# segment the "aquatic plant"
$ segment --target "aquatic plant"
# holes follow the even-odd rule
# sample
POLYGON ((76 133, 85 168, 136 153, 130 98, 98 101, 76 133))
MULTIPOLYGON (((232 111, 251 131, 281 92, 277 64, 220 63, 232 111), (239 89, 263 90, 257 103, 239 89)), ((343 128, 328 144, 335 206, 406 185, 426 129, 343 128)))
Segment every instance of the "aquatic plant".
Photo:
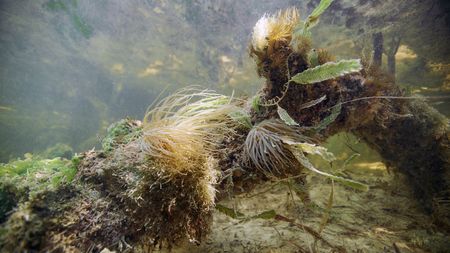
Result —
POLYGON ((322 65, 317 66, 313 68, 308 69, 302 72, 297 74, 289 80, 299 84, 310 84, 320 82, 331 79, 336 78, 348 74, 360 71, 362 68, 362 66, 359 59, 355 59, 351 60, 342 60, 338 62, 328 62, 322 65))
POLYGON ((292 30, 292 35, 290 40, 289 45, 294 51, 302 54, 306 54, 310 48, 311 40, 311 34, 310 29, 318 24, 320 15, 322 15, 325 11, 331 4, 334 0, 321 0, 319 4, 307 18, 303 21, 298 21, 292 30))
MULTIPOLYGON (((310 29, 318 24, 320 15, 322 15, 325 11, 331 4, 334 0, 321 0, 319 4, 306 19, 305 21, 301 21, 297 23, 293 32, 293 40, 291 41, 295 42, 297 38, 304 37, 311 37, 310 29)), ((294 43, 290 45, 294 48, 296 48, 294 43)))
POLYGON ((277 106, 277 112, 280 118, 286 125, 293 126, 299 126, 299 125, 295 120, 290 117, 287 111, 279 106, 277 106))
POLYGON ((334 154, 330 153, 323 147, 312 144, 306 143, 291 143, 289 147, 291 147, 290 151, 293 153, 297 160, 301 163, 303 167, 309 170, 318 174, 329 178, 344 185, 358 190, 365 191, 369 190, 369 186, 360 182, 338 176, 328 173, 322 171, 317 169, 304 154, 305 153, 313 155, 319 155, 323 159, 329 162, 335 161, 334 154))
POLYGON ((318 125, 313 128, 317 131, 318 131, 322 130, 329 126, 330 124, 334 122, 341 112, 342 108, 342 103, 338 102, 332 109, 331 107, 331 114, 324 118, 318 125))
MULTIPOLYGON (((351 60, 342 60, 338 62, 326 62, 331 58, 325 50, 319 50, 313 49, 308 52, 304 50, 300 53, 307 54, 307 60, 311 68, 297 74, 289 80, 299 84, 308 84, 320 82, 342 76, 353 72, 357 72, 361 70, 362 66, 359 59, 351 60)), ((300 42, 305 41, 311 38, 311 34, 310 29, 318 24, 319 18, 331 4, 334 0, 321 0, 319 4, 307 18, 305 21, 299 21, 292 33, 290 45, 294 51, 294 52, 299 51, 300 42)))

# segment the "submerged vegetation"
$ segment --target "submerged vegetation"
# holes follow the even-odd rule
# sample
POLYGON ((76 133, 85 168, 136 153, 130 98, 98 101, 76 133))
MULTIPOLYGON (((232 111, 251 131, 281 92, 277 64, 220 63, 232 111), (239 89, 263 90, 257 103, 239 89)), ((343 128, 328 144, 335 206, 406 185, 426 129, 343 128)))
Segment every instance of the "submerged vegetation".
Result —
POLYGON ((292 77, 290 80, 296 83, 303 84, 310 84, 324 81, 342 76, 348 74, 358 72, 362 69, 362 65, 361 65, 359 60, 343 60, 338 62, 328 62, 322 65, 317 66, 313 68, 308 69, 292 77))
POLYGON ((77 167, 80 158, 76 156, 71 160, 67 160, 63 158, 44 159, 27 154, 24 159, 19 159, 6 164, 0 164, 0 220, 3 221, 18 204, 25 202, 45 192, 51 191, 55 191, 62 185, 71 183, 74 178, 77 171, 77 167))
POLYGON ((109 152, 113 150, 122 144, 126 144, 138 138, 142 133, 142 128, 140 122, 133 121, 129 119, 123 119, 115 123, 114 123, 108 127, 106 135, 102 141, 102 148, 104 152, 109 152))

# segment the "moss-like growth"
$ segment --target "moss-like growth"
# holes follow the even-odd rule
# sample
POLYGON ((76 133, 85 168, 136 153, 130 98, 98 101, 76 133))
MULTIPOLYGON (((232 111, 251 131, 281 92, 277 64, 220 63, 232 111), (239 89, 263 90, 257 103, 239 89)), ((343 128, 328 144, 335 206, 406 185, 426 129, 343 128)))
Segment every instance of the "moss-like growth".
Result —
POLYGON ((108 152, 112 151, 115 148, 120 145, 126 144, 138 138, 142 133, 142 129, 140 121, 136 121, 129 119, 123 119, 119 121, 112 124, 108 127, 106 135, 102 141, 102 147, 103 151, 108 152))
MULTIPOLYGON (((22 202, 30 199, 43 192, 51 191, 55 191, 62 185, 70 183, 74 178, 77 171, 77 164, 71 161, 62 158, 46 159, 41 159, 28 154, 25 159, 21 159, 5 164, 0 164, 0 196, 3 200, 0 204, 0 219, 4 220, 12 209, 16 206, 18 202, 22 202)), ((74 162, 79 158, 75 157, 74 162)))

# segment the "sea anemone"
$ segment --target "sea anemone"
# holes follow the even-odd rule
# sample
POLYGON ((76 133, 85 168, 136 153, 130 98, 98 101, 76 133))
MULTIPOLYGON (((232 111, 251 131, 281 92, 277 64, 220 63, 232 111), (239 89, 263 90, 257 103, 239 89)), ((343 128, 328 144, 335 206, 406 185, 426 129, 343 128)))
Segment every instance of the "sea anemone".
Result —
POLYGON ((298 167, 298 163, 286 143, 291 143, 304 142, 310 139, 300 134, 298 131, 279 120, 272 119, 263 121, 251 129, 246 138, 244 148, 245 153, 255 166, 259 170, 268 176, 277 175, 275 176, 287 174, 286 172, 298 167))
POLYGON ((299 11, 295 8, 290 8, 284 11, 280 11, 274 15, 270 16, 266 14, 261 17, 254 26, 252 38, 252 45, 254 50, 260 52, 273 49, 276 45, 274 44, 278 41, 290 42, 292 35, 293 30, 299 21, 299 11))

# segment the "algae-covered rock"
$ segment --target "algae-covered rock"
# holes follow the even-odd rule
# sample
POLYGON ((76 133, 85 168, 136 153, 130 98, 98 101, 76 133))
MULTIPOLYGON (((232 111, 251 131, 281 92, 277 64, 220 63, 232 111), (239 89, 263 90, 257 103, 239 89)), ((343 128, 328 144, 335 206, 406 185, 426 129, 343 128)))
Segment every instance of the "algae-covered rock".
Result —
MULTIPOLYGON (((216 160, 204 152, 195 152, 181 153, 178 160, 149 156, 147 149, 143 148, 142 129, 139 122, 130 120, 123 120, 111 127, 105 143, 111 144, 109 151, 90 151, 79 155, 71 161, 57 158, 50 160, 40 160, 31 156, 4 166, 1 188, 5 194, 12 194, 15 208, 11 209, 11 204, 5 207, 10 213, 1 228, 0 247, 3 251, 26 250, 64 252, 97 252, 106 248, 121 251, 141 245, 170 247, 181 240, 188 239, 194 243, 199 243, 209 230, 214 207, 215 187, 219 173, 216 160), (127 135, 133 138, 122 138, 127 135)), ((184 140, 183 144, 191 144, 188 139, 184 140)))
POLYGON ((0 197, 3 201, 0 202, 0 220, 4 220, 17 204, 17 203, 26 201, 35 197, 35 196, 44 192, 54 191, 63 185, 68 184, 73 180, 77 170, 76 168, 79 157, 74 157, 71 161, 64 158, 42 159, 27 153, 24 159, 19 159, 6 164, 0 164, 0 197))
POLYGON ((141 135, 141 130, 142 130, 140 121, 136 121, 129 119, 123 119, 119 121, 112 124, 108 127, 106 135, 102 141, 102 147, 103 151, 107 152, 111 151, 116 147, 121 144, 125 144, 135 139, 141 135))

